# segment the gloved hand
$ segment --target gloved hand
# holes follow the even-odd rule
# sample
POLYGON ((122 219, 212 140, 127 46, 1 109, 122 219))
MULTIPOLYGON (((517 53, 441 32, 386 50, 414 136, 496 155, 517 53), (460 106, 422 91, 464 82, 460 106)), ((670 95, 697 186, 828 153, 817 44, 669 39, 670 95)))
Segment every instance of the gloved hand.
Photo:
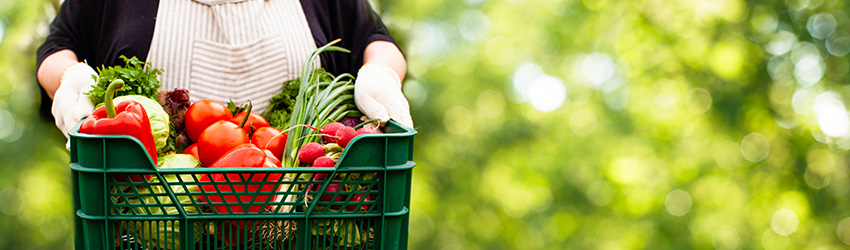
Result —
MULTIPOLYGON (((60 81, 60 85, 54 95, 51 111, 55 119, 56 126, 62 131, 66 138, 69 137, 68 132, 84 117, 90 114, 94 109, 93 105, 88 97, 84 93, 89 92, 96 82, 92 75, 97 76, 97 73, 87 64, 80 62, 68 67, 64 72, 60 81)), ((70 144, 66 144, 67 149, 70 144)))
POLYGON ((398 74, 390 68, 384 65, 367 63, 359 71, 356 79, 354 92, 356 105, 368 118, 379 119, 383 122, 393 119, 406 126, 413 128, 413 123, 410 113, 409 105, 401 90, 401 83, 398 74))

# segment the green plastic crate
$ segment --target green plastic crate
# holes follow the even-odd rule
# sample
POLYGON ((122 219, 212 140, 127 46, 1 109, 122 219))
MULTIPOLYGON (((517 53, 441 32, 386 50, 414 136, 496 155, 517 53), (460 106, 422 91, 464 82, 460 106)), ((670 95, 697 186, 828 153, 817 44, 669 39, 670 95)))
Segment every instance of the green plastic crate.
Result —
POLYGON ((139 141, 132 137, 120 135, 92 135, 70 132, 73 203, 75 215, 75 249, 377 249, 407 249, 411 177, 415 164, 412 160, 414 130, 390 121, 383 134, 361 135, 352 140, 335 168, 189 168, 157 169, 139 141), (314 180, 313 173, 328 173, 328 179, 314 180), (205 177, 226 176, 223 181, 211 182, 205 177), (226 206, 215 202, 216 198, 233 201, 226 206), (241 188, 255 191, 232 192, 241 188))

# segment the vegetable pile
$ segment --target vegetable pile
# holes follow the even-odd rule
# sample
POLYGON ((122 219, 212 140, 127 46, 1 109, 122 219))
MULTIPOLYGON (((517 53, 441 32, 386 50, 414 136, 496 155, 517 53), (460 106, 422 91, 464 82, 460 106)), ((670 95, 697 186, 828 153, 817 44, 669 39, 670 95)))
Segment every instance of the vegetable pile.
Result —
MULTIPOLYGON (((94 134, 126 134, 138 139, 158 168, 262 168, 305 167, 333 169, 352 140, 359 135, 381 133, 378 122, 366 118, 354 104, 354 77, 349 74, 333 75, 321 68, 312 68, 320 53, 329 51, 348 52, 345 48, 334 46, 338 39, 313 52, 305 63, 301 77, 283 83, 282 91, 270 100, 269 108, 261 114, 253 112, 251 99, 239 105, 231 101, 226 104, 213 100, 190 101, 190 92, 184 89, 159 90, 161 84, 156 78, 162 71, 136 59, 123 57, 127 65, 99 69, 99 76, 93 90, 87 93, 93 102, 104 103, 83 122, 80 132, 94 134)), ((370 211, 378 185, 374 184, 376 172, 340 173, 319 170, 313 174, 249 171, 237 172, 215 172, 191 175, 164 175, 162 179, 148 175, 115 176, 116 183, 145 183, 117 187, 128 193, 136 193, 138 197, 129 196, 113 197, 113 202, 125 204, 184 204, 187 213, 239 214, 269 212, 302 212, 307 209, 339 212, 370 211), (262 206, 256 204, 279 204, 283 199, 303 201, 305 206, 262 206), (274 192, 295 190, 301 194, 296 197, 282 197, 274 192), (304 181, 294 186, 281 184, 283 179, 304 181), (169 189, 177 200, 161 195, 143 195, 169 193, 169 189), (317 203, 321 204, 309 209, 307 203, 317 203)), ((351 247, 366 243, 370 228, 337 220, 316 220, 302 229, 329 239, 334 245, 351 247), (348 239, 333 238, 341 230, 347 230, 348 239)), ((249 230, 258 230, 252 223, 236 221, 192 232, 196 242, 204 232, 229 246, 248 242, 249 230)), ((179 223, 164 224, 122 224, 123 233, 154 231, 179 233, 179 223)), ((136 235, 147 248, 180 248, 164 235, 136 235)), ((143 209, 120 213, 178 215, 178 209, 143 209)))

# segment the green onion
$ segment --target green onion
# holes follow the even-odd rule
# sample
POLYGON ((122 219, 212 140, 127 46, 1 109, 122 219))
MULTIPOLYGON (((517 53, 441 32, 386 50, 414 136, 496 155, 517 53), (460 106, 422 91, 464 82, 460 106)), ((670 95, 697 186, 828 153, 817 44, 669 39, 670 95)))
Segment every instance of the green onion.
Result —
POLYGON ((321 133, 311 128, 320 128, 334 121, 338 121, 347 116, 362 114, 355 108, 353 95, 354 83, 354 77, 350 74, 345 73, 338 76, 334 76, 320 68, 314 68, 314 62, 322 52, 335 51, 349 53, 349 50, 334 45, 341 40, 336 39, 313 52, 305 63, 302 72, 299 91, 295 100, 289 125, 289 131, 284 154, 284 167, 299 167, 299 162, 296 158, 298 150, 304 145, 310 142, 319 142, 321 138, 321 133))

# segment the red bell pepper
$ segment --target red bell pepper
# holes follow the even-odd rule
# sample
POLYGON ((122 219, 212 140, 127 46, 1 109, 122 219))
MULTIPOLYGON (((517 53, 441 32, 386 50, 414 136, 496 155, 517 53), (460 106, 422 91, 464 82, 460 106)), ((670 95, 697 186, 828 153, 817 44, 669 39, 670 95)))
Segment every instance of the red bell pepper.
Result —
MULTIPOLYGON (((91 115, 84 120, 79 132, 89 134, 114 135, 119 134, 132 136, 141 142, 156 165, 157 157, 155 144, 151 130, 151 125, 144 107, 140 103, 129 100, 123 101, 114 106, 113 102, 113 92, 118 89, 124 86, 124 82, 120 78, 111 83, 107 88, 104 105, 93 111, 91 115)), ((135 179, 132 175, 130 179, 135 179)))
MULTIPOLYGON (((260 213, 263 207, 262 203, 274 201, 276 197, 265 194, 254 196, 255 192, 269 193, 277 190, 279 186, 278 182, 282 177, 281 173, 222 173, 204 174, 199 179, 201 188, 204 194, 199 197, 201 202, 209 202, 212 208, 219 213, 241 214, 246 213, 260 213), (276 184, 240 184, 247 182, 262 182, 275 183, 276 184)), ((208 167, 213 168, 252 167, 256 168, 263 167, 280 167, 280 162, 267 150, 263 150, 250 143, 244 143, 233 148, 208 167)), ((233 221, 218 228, 217 236, 224 241, 227 246, 244 242, 243 231, 253 227, 253 222, 233 221), (225 235, 232 235, 226 238, 225 235)))
MULTIPOLYGON (((264 192, 271 192, 276 190, 277 185, 267 184, 262 185, 256 184, 231 184, 238 182, 258 182, 262 181, 267 182, 278 182, 281 178, 281 173, 271 173, 267 174, 263 173, 244 173, 240 174, 236 173, 230 173, 226 174, 210 174, 201 176, 200 181, 205 182, 222 183, 216 185, 204 184, 200 186, 205 193, 219 194, 217 195, 206 195, 200 196, 200 200, 206 203, 208 198, 210 203, 237 204, 233 206, 213 206, 215 210, 221 213, 239 213, 246 213, 245 209, 238 205, 240 201, 244 203, 255 202, 265 202, 270 200, 268 195, 257 195, 256 197, 251 193, 259 191, 264 192)), ((234 167, 280 167, 280 162, 268 153, 249 143, 245 143, 235 147, 226 153, 208 168, 234 167)), ((248 207, 247 212, 252 213, 259 212, 262 206, 257 205, 248 207)))

